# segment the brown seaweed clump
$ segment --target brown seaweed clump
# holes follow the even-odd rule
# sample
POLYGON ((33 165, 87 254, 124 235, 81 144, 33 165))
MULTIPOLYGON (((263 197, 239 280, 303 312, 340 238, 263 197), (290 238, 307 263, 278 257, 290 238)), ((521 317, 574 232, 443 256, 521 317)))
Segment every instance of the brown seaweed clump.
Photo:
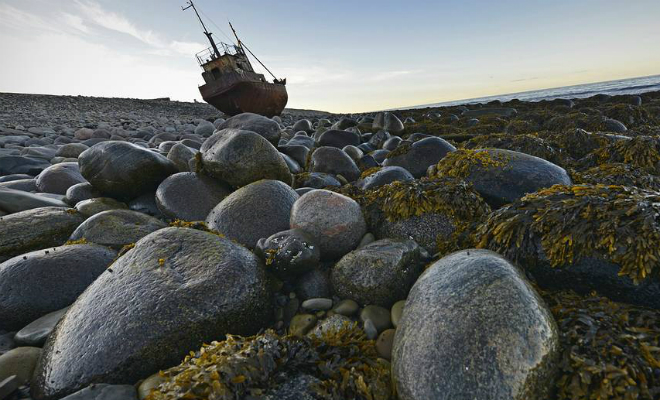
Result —
POLYGON ((558 161, 560 153, 543 139, 533 134, 516 135, 502 134, 495 134, 493 135, 480 136, 470 140, 464 145, 464 149, 495 148, 504 149, 523 153, 538 157, 554 163, 558 161))
POLYGON ((610 163, 625 163, 640 168, 646 168, 652 170, 657 174, 660 173, 660 143, 658 139, 651 137, 639 136, 634 138, 618 140, 595 151, 594 154, 599 164, 610 163))
POLYGON ((190 353, 181 364, 159 374, 166 380, 149 394, 148 400, 198 399, 202 400, 257 399, 299 375, 311 376, 313 381, 307 389, 318 399, 354 399, 387 400, 394 398, 389 362, 378 358, 374 342, 366 339, 364 332, 354 324, 346 324, 341 328, 325 332, 318 337, 279 336, 271 329, 262 334, 250 337, 228 335, 226 340, 203 346, 199 351, 190 353))
POLYGON ((460 179, 464 179, 468 177, 472 171, 472 167, 478 167, 479 169, 502 168, 506 166, 509 160, 505 154, 501 153, 492 154, 484 149, 475 150, 467 149, 458 149, 457 151, 451 152, 441 159, 436 165, 431 167, 429 176, 438 178, 447 177, 451 177, 460 179))
POLYGON ((598 165, 585 171, 571 171, 571 180, 576 184, 598 184, 611 185, 632 186, 648 190, 660 191, 660 177, 652 174, 648 169, 636 167, 625 163, 610 163, 598 165))
POLYGON ((655 399, 660 398, 660 316, 658 311, 611 301, 604 297, 593 295, 583 297, 571 292, 542 292, 543 297, 550 308, 559 328, 562 353, 559 365, 559 374, 556 384, 557 400, 622 400, 655 399))
POLYGON ((658 269, 660 258, 660 193, 631 187, 609 185, 578 185, 572 186, 557 185, 528 195, 518 201, 495 212, 476 232, 478 247, 491 249, 516 262, 532 266, 539 262, 539 249, 553 267, 564 266, 568 268, 581 257, 596 256, 620 266, 619 275, 629 276, 636 284, 658 269))
POLYGON ((552 147, 561 151, 565 158, 571 157, 574 160, 578 160, 586 156, 596 150, 613 142, 613 138, 607 135, 598 133, 591 133, 581 129, 574 129, 566 132, 556 133, 544 132, 540 132, 539 136, 547 141, 552 147))

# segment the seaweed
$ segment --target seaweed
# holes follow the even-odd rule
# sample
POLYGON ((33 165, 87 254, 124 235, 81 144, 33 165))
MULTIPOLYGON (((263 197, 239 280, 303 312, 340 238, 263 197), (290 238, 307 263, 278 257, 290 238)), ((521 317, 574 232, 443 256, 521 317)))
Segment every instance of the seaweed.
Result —
POLYGON ((449 153, 443 158, 432 168, 431 177, 450 177, 464 179, 468 177, 472 171, 472 167, 476 165, 482 168, 498 168, 505 167, 508 162, 507 156, 501 153, 493 154, 485 149, 474 150, 468 149, 460 149, 449 153))
POLYGON ((660 216, 660 193, 632 187, 609 185, 576 185, 572 186, 556 185, 551 188, 532 193, 492 214, 490 218, 476 230, 475 234, 478 247, 491 249, 520 264, 533 266, 539 262, 538 249, 542 251, 552 267, 563 267, 570 268, 571 264, 582 257, 597 256, 620 266, 619 274, 627 276, 637 283, 646 278, 659 268, 660 260, 660 216))
POLYGON ((602 147, 593 153, 599 164, 610 163, 625 163, 640 168, 647 168, 652 170, 655 174, 660 174, 660 155, 658 138, 640 136, 630 139, 621 139, 602 147))
POLYGON ((388 362, 377 357, 374 341, 366 339, 364 332, 355 324, 346 324, 341 328, 324 332, 319 336, 298 337, 290 335, 281 336, 270 330, 256 336, 246 337, 227 335, 226 340, 205 345, 199 350, 188 355, 181 364, 159 373, 165 380, 147 396, 147 400, 188 399, 206 399, 215 400, 247 398, 258 398, 297 374, 312 376, 317 380, 308 387, 318 399, 350 399, 388 400, 395 398, 388 362))
POLYGON ((383 168, 381 167, 372 167, 362 172, 362 173, 360 176, 359 180, 362 180, 375 173, 381 170, 383 168))
POLYGON ((562 350, 559 365, 559 374, 555 384, 557 400, 602 400, 607 399, 620 400, 655 399, 660 396, 660 322, 658 311, 611 301, 609 299, 592 294, 584 297, 568 291, 556 292, 540 292, 548 305, 558 325, 562 350))
POLYGON ((632 165, 623 163, 605 163, 583 171, 571 171, 571 179, 576 184, 598 184, 611 185, 632 186, 648 190, 660 191, 660 177, 653 175, 649 169, 645 168, 636 167, 632 165))
POLYGON ((466 149, 497 148, 515 151, 531 155, 553 162, 560 161, 560 152, 553 147, 543 139, 533 134, 509 135, 511 134, 496 134, 480 136, 470 140, 462 146, 466 149))

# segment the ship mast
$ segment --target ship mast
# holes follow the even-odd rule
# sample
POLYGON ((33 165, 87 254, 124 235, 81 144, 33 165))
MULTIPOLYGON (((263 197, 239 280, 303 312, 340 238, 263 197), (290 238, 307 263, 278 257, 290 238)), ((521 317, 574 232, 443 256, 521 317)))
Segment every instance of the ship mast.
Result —
MULTIPOLYGON (((219 58, 221 55, 217 47, 217 46, 212 37, 212 33, 208 31, 197 10, 192 0, 191 0, 187 2, 188 6, 182 8, 184 11, 192 7, 202 26, 204 30, 204 33, 208 39, 214 51, 217 58, 219 58)), ((240 45, 240 40, 239 43, 240 45)))
MULTIPOLYGON (((244 45, 244 44, 239 38, 231 22, 229 22, 229 24, 241 50, 245 55, 245 50, 247 50, 255 59, 275 80, 275 81, 279 81, 278 80, 274 74, 264 65, 248 47, 244 45)), ((283 82, 285 81, 284 79, 283 82)))

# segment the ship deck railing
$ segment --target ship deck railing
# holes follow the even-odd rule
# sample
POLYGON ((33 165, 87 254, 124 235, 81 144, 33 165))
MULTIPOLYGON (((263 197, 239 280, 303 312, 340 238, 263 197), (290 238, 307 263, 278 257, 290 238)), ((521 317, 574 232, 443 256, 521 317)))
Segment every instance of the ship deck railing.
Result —
MULTIPOLYGON (((195 55, 197 59, 199 65, 201 66, 217 58, 217 57, 213 48, 209 47, 199 52, 195 55)), ((224 43, 220 42, 217 47, 221 54, 221 55, 236 55, 240 51, 237 46, 224 43)))

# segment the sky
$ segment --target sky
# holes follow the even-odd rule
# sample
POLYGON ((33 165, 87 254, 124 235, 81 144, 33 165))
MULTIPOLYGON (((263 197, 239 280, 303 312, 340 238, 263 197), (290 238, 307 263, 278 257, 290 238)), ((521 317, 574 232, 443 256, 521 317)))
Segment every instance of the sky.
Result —
MULTIPOLYGON (((199 0, 195 3, 217 41, 231 41, 227 20, 231 20, 240 37, 278 78, 287 77, 288 107, 347 113, 378 110, 601 81, 660 74, 660 0, 438 0, 434 1, 340 0, 199 0)), ((113 97, 151 98, 166 97, 183 101, 202 100, 197 87, 203 82, 194 54, 209 46, 192 10, 182 11, 183 0, 0 0, 0 92, 58 94, 113 97)))

